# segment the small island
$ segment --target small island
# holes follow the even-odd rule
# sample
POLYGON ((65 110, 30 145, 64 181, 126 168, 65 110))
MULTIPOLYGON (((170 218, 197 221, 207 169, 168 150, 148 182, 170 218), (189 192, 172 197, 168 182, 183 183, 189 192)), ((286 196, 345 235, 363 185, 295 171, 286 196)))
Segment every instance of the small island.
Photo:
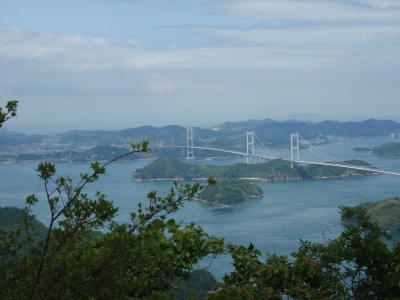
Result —
POLYGON ((249 200, 253 199, 262 198, 263 194, 263 190, 257 185, 250 183, 252 182, 241 180, 222 180, 213 185, 208 185, 198 196, 198 200, 203 201, 209 204, 214 205, 226 205, 228 206, 233 205, 245 200, 249 200))
POLYGON ((400 142, 393 142, 391 143, 387 143, 377 147, 372 148, 362 147, 357 147, 353 149, 353 151, 358 152, 369 152, 376 155, 377 156, 391 158, 400 158, 400 142))
POLYGON ((395 142, 391 143, 388 143, 378 147, 373 148, 372 152, 376 155, 379 156, 393 158, 400 158, 400 142, 395 142))
POLYGON ((367 147, 356 147, 352 150, 355 152, 372 152, 372 149, 371 149, 367 147))
MULTIPOLYGON (((333 166, 311 165, 300 165, 296 164, 292 169, 289 161, 278 159, 262 163, 254 164, 237 163, 230 165, 206 165, 193 163, 189 163, 173 158, 159 158, 143 168, 136 170, 133 175, 134 181, 179 180, 195 180, 204 179, 210 176, 219 179, 241 179, 271 181, 286 181, 313 180, 332 179, 374 174, 373 172, 343 168, 333 166)), ((371 166, 364 161, 358 160, 352 160, 343 162, 350 165, 365 166, 371 166)))

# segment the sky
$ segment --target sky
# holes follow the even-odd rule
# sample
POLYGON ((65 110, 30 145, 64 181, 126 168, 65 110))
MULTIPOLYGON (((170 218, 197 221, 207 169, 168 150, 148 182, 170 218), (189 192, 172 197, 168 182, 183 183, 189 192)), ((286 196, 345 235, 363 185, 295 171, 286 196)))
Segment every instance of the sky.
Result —
POLYGON ((400 120, 400 0, 130 0, 0 0, 0 105, 11 99, 18 99, 20 103, 19 117, 8 124, 7 129, 29 132, 56 132, 72 129, 111 129, 131 127, 147 124, 158 126, 173 124, 197 126, 210 126, 227 121, 270 118, 279 120, 295 118, 316 121, 325 119, 348 120, 361 120, 369 118, 400 120))

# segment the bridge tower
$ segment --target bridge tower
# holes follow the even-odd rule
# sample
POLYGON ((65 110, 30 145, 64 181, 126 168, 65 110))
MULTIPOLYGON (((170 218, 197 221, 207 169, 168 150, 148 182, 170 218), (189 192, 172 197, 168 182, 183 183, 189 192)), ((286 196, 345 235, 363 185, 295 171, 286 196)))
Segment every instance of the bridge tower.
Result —
POLYGON ((298 161, 300 157, 300 149, 299 138, 299 134, 297 133, 291 133, 290 136, 290 145, 291 149, 290 151, 291 157, 290 162, 291 160, 291 165, 292 169, 294 165, 294 154, 296 154, 296 160, 298 161))
POLYGON ((187 135, 186 156, 186 160, 193 159, 194 159, 194 148, 193 129, 192 127, 188 127, 187 130, 187 135))
POLYGON ((254 131, 246 131, 246 163, 248 164, 250 163, 249 156, 249 155, 253 157, 254 153, 255 155, 254 146, 254 131))

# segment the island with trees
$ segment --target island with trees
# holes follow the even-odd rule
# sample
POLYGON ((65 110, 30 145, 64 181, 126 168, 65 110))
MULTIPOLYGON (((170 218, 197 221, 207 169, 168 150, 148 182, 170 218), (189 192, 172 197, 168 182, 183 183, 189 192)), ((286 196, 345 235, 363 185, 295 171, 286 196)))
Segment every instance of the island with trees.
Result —
MULTIPOLYGON (((207 165, 184 162, 180 160, 172 158, 160 158, 143 168, 137 169, 134 173, 134 181, 140 181, 163 180, 193 180, 204 179, 208 177, 212 177, 220 179, 249 179, 269 181, 294 181, 312 179, 327 179, 344 178, 353 176, 370 175, 374 172, 358 170, 352 170, 344 168, 330 166, 310 165, 301 165, 295 164, 292 169, 289 161, 278 159, 262 163, 254 164, 237 163, 230 165, 216 166, 218 165, 207 165)), ((364 161, 358 160, 351 160, 343 163, 361 166, 371 166, 364 161)))
POLYGON ((249 200, 253 199, 262 198, 263 194, 263 190, 259 186, 248 181, 240 180, 223 180, 215 182, 215 184, 206 186, 198 195, 197 199, 209 204, 218 206, 219 205, 224 205, 228 206, 233 205, 245 200, 249 200))
POLYGON ((373 148, 363 147, 357 147, 353 149, 353 151, 358 152, 369 152, 376 155, 377 156, 391 158, 400 158, 400 142, 390 142, 392 143, 387 143, 373 148))
POLYGON ((352 150, 355 152, 372 152, 372 149, 367 147, 356 147, 352 150))
POLYGON ((372 150, 374 154, 378 156, 396 158, 400 158, 400 142, 391 142, 393 143, 388 143, 378 147, 376 147, 372 150))

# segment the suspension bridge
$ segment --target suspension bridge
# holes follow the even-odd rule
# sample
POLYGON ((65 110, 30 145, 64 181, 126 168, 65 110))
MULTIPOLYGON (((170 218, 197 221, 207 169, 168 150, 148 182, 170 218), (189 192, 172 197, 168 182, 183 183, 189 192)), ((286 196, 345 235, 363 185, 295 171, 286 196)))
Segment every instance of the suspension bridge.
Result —
POLYGON ((200 150, 230 154, 245 157, 247 165, 256 161, 264 161, 278 160, 290 161, 292 169, 295 164, 316 165, 342 168, 369 172, 379 174, 385 174, 389 175, 400 176, 400 171, 389 170, 372 166, 353 165, 333 159, 323 153, 309 142, 301 137, 298 133, 290 133, 290 158, 287 159, 274 156, 270 151, 257 136, 254 131, 246 131, 246 151, 244 152, 235 150, 223 149, 211 146, 203 139, 189 126, 186 133, 186 145, 170 145, 158 144, 156 148, 163 149, 167 148, 186 149, 186 159, 189 160, 194 159, 194 150, 200 150), (300 159, 301 145, 315 156, 323 161, 305 160, 300 159), (256 152, 256 143, 258 147, 256 152), (195 140, 199 145, 195 144, 195 140))

